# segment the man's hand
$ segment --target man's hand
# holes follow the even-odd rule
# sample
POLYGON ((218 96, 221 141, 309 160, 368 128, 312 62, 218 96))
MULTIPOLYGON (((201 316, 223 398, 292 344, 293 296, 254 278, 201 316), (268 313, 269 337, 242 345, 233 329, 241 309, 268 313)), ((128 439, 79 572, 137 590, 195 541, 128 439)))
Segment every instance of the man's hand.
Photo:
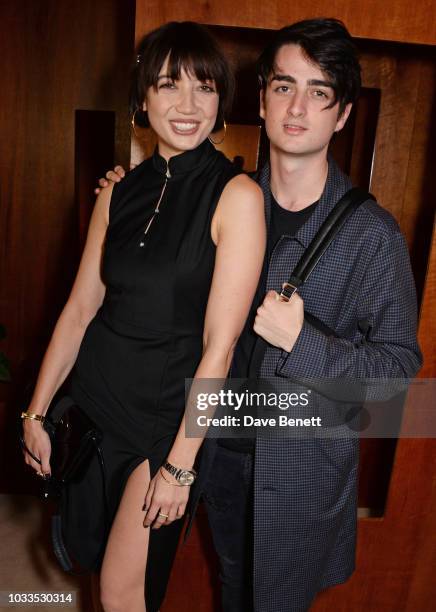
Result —
MULTIPOLYGON (((125 171, 122 166, 118 165, 114 169, 107 172, 105 176, 107 178, 100 178, 98 182, 99 186, 93 191, 97 195, 100 193, 101 189, 108 186, 110 182, 115 183, 120 182, 125 176, 125 171)), ((134 165, 131 169, 133 169, 134 165)))
POLYGON ((255 332, 270 344, 289 352, 291 351, 299 335, 303 325, 304 319, 304 302, 298 294, 294 293, 289 302, 279 301, 279 294, 274 291, 269 291, 266 296, 262 304, 258 309, 253 328, 255 332))

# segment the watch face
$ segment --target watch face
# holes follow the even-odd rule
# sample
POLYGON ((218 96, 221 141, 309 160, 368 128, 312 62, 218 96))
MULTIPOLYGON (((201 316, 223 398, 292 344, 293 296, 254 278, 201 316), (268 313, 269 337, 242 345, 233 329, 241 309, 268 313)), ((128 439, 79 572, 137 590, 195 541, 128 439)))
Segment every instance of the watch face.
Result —
POLYGON ((194 476, 191 472, 187 471, 182 471, 178 479, 180 483, 180 484, 187 485, 191 485, 194 481, 194 476))

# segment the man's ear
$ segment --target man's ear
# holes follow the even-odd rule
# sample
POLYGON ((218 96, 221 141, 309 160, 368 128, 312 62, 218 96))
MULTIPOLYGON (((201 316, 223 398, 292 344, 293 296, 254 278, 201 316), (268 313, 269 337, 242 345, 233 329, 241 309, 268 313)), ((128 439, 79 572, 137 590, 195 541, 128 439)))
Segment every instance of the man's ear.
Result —
POLYGON ((143 112, 147 112, 147 107, 146 100, 144 100, 142 106, 142 108, 143 112))
POLYGON ((265 119, 265 90, 262 88, 259 93, 259 116, 263 119, 265 119))
POLYGON ((350 114, 352 107, 352 103, 348 103, 345 108, 342 114, 338 118, 336 126, 334 132, 339 132, 344 126, 350 114))

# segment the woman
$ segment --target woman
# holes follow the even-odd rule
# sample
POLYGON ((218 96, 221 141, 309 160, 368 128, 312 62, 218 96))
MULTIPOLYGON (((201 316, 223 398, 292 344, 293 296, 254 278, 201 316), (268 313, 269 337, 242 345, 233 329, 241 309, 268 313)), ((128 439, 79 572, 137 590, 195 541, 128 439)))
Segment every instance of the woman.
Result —
MULTIPOLYGON (((144 579, 150 536, 149 526, 164 527, 158 549, 159 562, 152 553, 149 590, 155 594, 147 612, 157 609, 165 588, 179 529, 174 521, 183 515, 188 498, 191 473, 201 440, 184 438, 184 378, 222 378, 227 375, 233 350, 248 313, 260 273, 265 244, 263 201, 259 186, 238 171, 207 139, 211 133, 221 128, 232 89, 228 65, 209 34, 201 26, 188 22, 166 24, 143 39, 135 72, 134 98, 158 137, 155 154, 138 166, 119 185, 106 187, 97 198, 80 267, 71 294, 57 324, 44 359, 28 415, 44 415, 53 396, 72 368, 71 394, 104 433, 103 448, 106 463, 110 509, 113 519, 101 566, 101 601, 106 612, 144 612, 144 579), (183 469, 182 477, 174 472, 183 469)), ((101 543, 101 505, 94 500, 99 467, 91 465, 84 480, 69 489, 67 543, 82 565, 92 565, 101 543), (83 537, 83 514, 91 526, 83 537)), ((43 462, 41 467, 26 453, 26 462, 38 472, 49 473, 50 442, 39 421, 29 418, 23 420, 26 447, 43 462)))

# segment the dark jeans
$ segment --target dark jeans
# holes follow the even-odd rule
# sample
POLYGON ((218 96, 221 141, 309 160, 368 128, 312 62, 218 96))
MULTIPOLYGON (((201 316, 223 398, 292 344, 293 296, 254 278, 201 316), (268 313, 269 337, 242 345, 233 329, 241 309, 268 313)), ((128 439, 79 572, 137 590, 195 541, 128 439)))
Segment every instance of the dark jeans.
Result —
POLYGON ((220 575, 222 586, 222 612, 250 612, 253 608, 252 584, 253 516, 253 458, 251 454, 237 452, 218 446, 210 476, 204 490, 203 495, 215 548, 220 560, 220 575))

